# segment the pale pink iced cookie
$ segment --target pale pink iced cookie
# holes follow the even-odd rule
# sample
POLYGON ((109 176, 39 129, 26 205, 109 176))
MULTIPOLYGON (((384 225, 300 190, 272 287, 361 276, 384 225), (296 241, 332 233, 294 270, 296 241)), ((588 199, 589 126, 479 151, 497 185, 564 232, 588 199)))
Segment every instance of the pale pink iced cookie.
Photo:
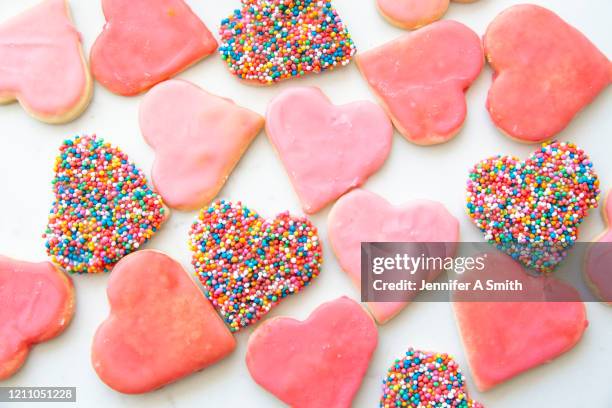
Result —
MULTIPOLYGON (((425 200, 416 200, 401 206, 394 206, 378 195, 361 189, 357 189, 345 195, 332 207, 328 220, 328 230, 331 246, 342 268, 357 287, 361 287, 361 242, 410 242, 421 243, 426 242, 453 243, 459 241, 459 224, 457 219, 449 213, 443 205, 437 202, 425 200)), ((369 302, 367 305, 377 322, 381 324, 386 323, 406 306, 408 302, 369 302)), ((441 271, 430 271, 418 279, 432 281, 441 271)), ((456 245, 448 246, 442 257, 454 256, 456 245)))
MULTIPOLYGON (((446 12, 449 6, 450 0, 377 0, 377 6, 382 15, 391 23, 399 27, 407 29, 415 29, 428 24, 441 18, 446 12)), ((456 2, 465 3, 476 1, 474 0, 452 0, 456 2)))
POLYGON ((471 277, 484 279, 495 277, 494 281, 517 280, 522 283, 522 291, 516 296, 524 296, 525 301, 518 302, 510 301, 489 302, 471 301, 461 292, 453 292, 453 305, 460 333, 474 380, 479 390, 485 391, 523 372, 548 362, 573 348, 579 341, 588 324, 585 306, 576 290, 567 284, 552 277, 535 277, 527 275, 521 265, 508 256, 499 252, 487 253, 486 269, 471 277), (558 301, 553 301, 543 296, 540 300, 537 296, 546 293, 556 295, 558 301))
POLYGON ((378 340, 377 328, 372 319, 360 305, 349 298, 342 297, 333 301, 322 304, 304 322, 286 317, 273 318, 261 324, 249 338, 246 361, 250 374, 257 383, 293 408, 349 408, 367 370, 378 340))
POLYGON ((592 290, 602 301, 606 302, 612 306, 612 228, 609 226, 612 219, 612 200, 609 192, 603 207, 602 205, 604 219, 607 225, 606 231, 599 236, 587 251, 584 271, 587 282, 592 290))
POLYGON ((163 253, 150 250, 143 250, 123 258, 115 267, 108 283, 107 292, 110 305, 110 315, 99 327, 94 337, 92 349, 92 363, 101 380, 116 391, 129 394, 143 393, 154 390, 211 365, 231 353, 235 347, 235 340, 212 306, 179 263, 163 253))
POLYGON ((271 102, 268 108, 266 119, 266 132, 282 161, 305 212, 311 214, 317 212, 349 190, 361 185, 383 165, 390 152, 393 134, 393 128, 383 109, 371 102, 361 101, 339 106, 333 105, 323 92, 315 87, 299 87, 285 90, 271 102))
POLYGON ((72 23, 67 0, 46 0, 33 8, 5 22, 0 25, 0 104, 12 102, 17 100, 30 115, 41 121, 53 124, 69 122, 81 114, 88 105, 92 95, 92 81, 83 53, 80 35, 72 23))
POLYGON ((74 313, 75 303, 74 291, 71 280, 59 269, 49 262, 33 263, 14 260, 0 255, 0 380, 7 379, 19 370, 24 363, 30 350, 33 345, 50 339, 60 334, 67 326, 71 320, 74 313))
POLYGON ((512 138, 524 142, 540 142, 551 138, 565 128, 577 113, 595 99, 612 81, 612 63, 584 35, 547 9, 534 5, 517 5, 506 10, 496 17, 489 26, 484 37, 485 54, 494 71, 493 82, 488 95, 487 108, 494 123, 500 130, 512 138))
POLYGON ((362 74, 391 117, 395 126, 402 135, 411 142, 422 145, 438 144, 448 141, 460 131, 466 117, 465 92, 481 71, 484 61, 480 37, 469 28, 458 22, 447 20, 434 23, 414 32, 408 33, 386 44, 357 55, 356 60, 362 74))
POLYGON ((228 99, 211 94, 188 82, 180 80, 169 80, 154 87, 145 97, 140 108, 140 125, 142 133, 147 143, 155 149, 156 157, 152 172, 152 181, 156 189, 170 207, 188 210, 198 209, 209 203, 217 194, 249 145, 263 127, 264 121, 262 116, 238 105, 228 99))
POLYGON ((183 0, 102 0, 103 11, 107 21, 102 32, 94 44, 91 53, 91 66, 94 77, 113 93, 127 96, 135 95, 177 74, 216 50, 217 42, 208 29, 183 0))

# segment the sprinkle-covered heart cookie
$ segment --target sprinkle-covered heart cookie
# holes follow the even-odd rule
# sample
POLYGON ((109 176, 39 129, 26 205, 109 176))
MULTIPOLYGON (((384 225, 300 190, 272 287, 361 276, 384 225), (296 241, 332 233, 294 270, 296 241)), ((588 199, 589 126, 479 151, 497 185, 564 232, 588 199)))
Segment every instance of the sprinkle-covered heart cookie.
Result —
POLYGON ((452 357, 445 353, 436 353, 420 351, 410 348, 402 359, 397 359, 390 368, 386 377, 383 381, 383 394, 380 401, 380 408, 411 407, 443 407, 482 408, 483 406, 469 397, 463 374, 458 364, 452 357))
POLYGON ((200 212, 198 219, 192 226, 190 233, 190 247, 193 253, 192 262, 199 278, 206 289, 206 295, 218 310, 232 331, 237 331, 257 321, 286 296, 299 292, 318 276, 322 260, 322 251, 316 228, 306 218, 294 217, 287 213, 282 213, 272 220, 266 220, 240 203, 220 200, 200 212))
POLYGON ((241 79, 251 83, 268 85, 290 78, 303 76, 310 73, 317 73, 348 64, 356 51, 354 44, 347 29, 329 0, 305 0, 301 1, 287 0, 242 0, 242 7, 221 22, 220 33, 221 39, 220 54, 227 64, 231 73, 241 79))
POLYGON ((493 82, 488 94, 487 108, 494 124, 508 136, 523 142, 539 142, 552 138, 566 127, 578 112, 590 103, 612 83, 612 64, 606 56, 578 30, 567 23, 550 10, 533 4, 522 4, 508 8, 497 16, 488 27, 483 39, 486 57, 494 71, 493 82))
POLYGON ((125 153, 96 136, 78 136, 63 142, 54 166, 55 176, 52 183, 55 200, 51 210, 45 235, 47 252, 55 263, 72 273, 97 273, 109 271, 118 260, 138 248, 151 238, 168 216, 168 212, 158 194, 151 190, 143 173, 130 161, 125 153))
POLYGON ((599 180, 592 168, 592 163, 586 153, 571 143, 554 142, 544 145, 524 162, 515 157, 497 156, 481 161, 471 170, 467 186, 467 206, 468 214, 485 235, 485 239, 526 266, 540 272, 551 272, 565 257, 578 236, 578 226, 588 214, 589 210, 598 206, 599 192, 599 180))
POLYGON ((70 278, 49 262, 33 263, 16 260, 0 255, 0 380, 7 379, 19 370, 24 363, 32 346, 55 337, 61 333, 69 324, 73 316, 75 305, 74 289, 70 278))

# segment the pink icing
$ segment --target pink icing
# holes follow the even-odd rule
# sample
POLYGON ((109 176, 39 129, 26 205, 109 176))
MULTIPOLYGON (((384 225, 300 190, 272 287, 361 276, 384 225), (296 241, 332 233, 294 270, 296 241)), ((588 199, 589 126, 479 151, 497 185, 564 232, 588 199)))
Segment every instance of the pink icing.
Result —
POLYGON ((321 305, 303 322, 290 318, 282 317, 270 319, 262 324, 251 336, 248 343, 246 362, 251 375, 256 382, 293 408, 348 408, 359 388, 377 344, 377 328, 367 312, 352 300, 344 297, 321 305))
POLYGON ((49 339, 59 334, 68 324, 72 317, 74 309, 74 295, 71 280, 49 262, 39 263, 21 262, 0 255, 0 380, 9 377, 21 367, 32 345, 49 339))
POLYGON ((393 128, 383 110, 376 104, 365 101, 355 102, 341 106, 334 106, 318 87, 301 87, 288 89, 275 98, 269 105, 266 120, 266 130, 270 140, 277 150, 306 213, 315 213, 339 197, 347 191, 364 183, 366 179, 382 166, 389 154, 392 142, 393 128))
POLYGON ((68 120, 80 113, 89 98, 90 87, 89 72, 82 55, 80 35, 71 22, 67 3, 63 0, 48 0, 0 25, 0 103, 17 99, 28 112, 42 120, 54 123, 68 120))
POLYGON ((434 23, 414 32, 406 34, 384 45, 357 55, 356 59, 360 70, 372 89, 381 100, 399 132, 411 142, 426 145, 441 143, 450 139, 459 131, 466 117, 466 105, 464 93, 481 71, 484 61, 481 41, 477 34, 463 24, 454 21, 447 20, 434 23))
POLYGON ((430 23, 440 18, 446 11, 449 5, 449 0, 377 0, 378 7, 384 16, 394 24, 404 28, 414 29, 430 23))
POLYGON ((585 273, 588 281, 601 299, 606 302, 612 304, 612 230, 609 223, 612 221, 612 200, 609 192, 604 209, 604 217, 609 226, 604 233, 597 239, 595 244, 588 250, 585 266, 585 273), (604 243, 611 243, 609 245, 604 243))
POLYGON ((217 47, 217 42, 202 21, 197 17, 183 0, 102 0, 103 9, 107 22, 102 33, 96 41, 91 51, 91 66, 95 78, 112 92, 123 95, 135 95, 162 81, 167 79, 214 52, 217 47))
POLYGON ((490 23, 484 38, 485 54, 495 72, 494 80, 489 92, 487 106, 491 117, 496 126, 513 138, 528 142, 538 142, 549 139, 565 128, 578 112, 596 98, 612 81, 612 63, 584 35, 547 9, 533 5, 518 5, 505 10, 490 23))
POLYGON ((108 319, 100 325, 95 335, 92 350, 92 363, 100 378, 110 387, 120 392, 131 394, 149 392, 206 367, 225 357, 235 349, 235 340, 213 308, 180 264, 166 255, 156 251, 142 250, 123 258, 115 267, 109 280, 107 292, 111 309, 108 319))
POLYGON ((145 97, 140 107, 140 125, 145 141, 156 150, 156 159, 152 172, 152 180, 156 189, 170 207, 185 209, 196 209, 205 205, 216 196, 244 152, 263 126, 264 118, 245 108, 240 107, 230 100, 213 95, 188 82, 179 80, 169 80, 154 87, 145 97))
MULTIPOLYGON (((346 194, 333 206, 328 219, 328 230, 330 242, 342 269, 346 272, 357 287, 361 287, 361 242, 457 242, 459 238, 459 224, 456 218, 451 215, 441 203, 425 200, 416 200, 399 207, 393 206, 381 197, 365 190, 358 189, 346 194)), ((387 322, 406 306, 408 302, 368 302, 368 307, 377 321, 382 324, 387 322)), ((446 256, 452 256, 457 248, 448 248, 446 256)), ((436 276, 429 276, 427 280, 432 280, 436 276)))
POLYGON ((520 265, 508 256, 499 252, 487 254, 486 269, 479 273, 479 277, 498 281, 519 279, 523 284, 524 290, 532 293, 529 298, 530 302, 458 302, 453 305, 463 343, 475 383, 482 392, 525 371, 550 361, 574 347, 580 339, 588 324, 585 306, 578 293, 573 287, 553 278, 542 279, 528 276, 520 265), (562 294, 564 300, 575 296, 576 302, 534 302, 533 293, 541 293, 544 287, 557 294, 562 294))

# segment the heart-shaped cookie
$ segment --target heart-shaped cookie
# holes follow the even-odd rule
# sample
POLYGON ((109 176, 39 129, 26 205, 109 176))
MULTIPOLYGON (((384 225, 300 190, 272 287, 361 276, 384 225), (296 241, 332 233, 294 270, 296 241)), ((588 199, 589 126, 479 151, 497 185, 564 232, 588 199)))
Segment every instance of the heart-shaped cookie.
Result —
POLYGON ((217 47, 217 42, 208 29, 183 0, 101 0, 106 22, 103 30, 91 49, 91 66, 94 77, 109 90, 117 94, 129 96, 137 94, 177 74, 215 51, 217 47))
MULTIPOLYGON (((417 243, 432 242, 453 244, 459 240, 459 224, 457 219, 450 214, 442 204, 426 200, 418 200, 399 207, 393 206, 381 197, 373 193, 360 189, 350 192, 338 200, 330 212, 328 220, 328 230, 330 243, 342 268, 346 272, 357 287, 361 287, 361 242, 413 242, 417 243)), ((405 302, 368 302, 368 306, 377 322, 382 324, 388 321, 403 309, 409 303, 405 302)), ((432 281, 441 271, 422 271, 414 279, 432 281)), ((448 246, 447 253, 439 255, 443 257, 453 256, 457 246, 448 246)), ((410 294, 415 296, 419 293, 415 291, 410 294)))
MULTIPOLYGON (((485 269, 473 277, 482 280, 495 277, 494 281, 520 281, 526 302, 503 301, 499 302, 485 302, 473 301, 458 292, 453 294, 453 300, 462 299, 453 304, 457 322, 474 380, 479 390, 485 391, 523 372, 550 361, 574 347, 580 339, 587 326, 586 310, 578 292, 572 287, 550 276, 544 277, 528 276, 521 266, 506 255, 496 252, 487 254, 485 269), (543 297, 539 300, 533 296, 539 293, 557 295, 557 300, 543 297)), ((468 277, 459 275, 459 279, 468 277)))
POLYGON ((373 353, 377 345, 378 330, 372 319, 362 307, 351 299, 343 297, 336 300, 322 304, 304 321, 283 317, 273 318, 263 323, 249 338, 246 361, 250 374, 257 383, 293 408, 349 408, 367 370, 373 353))
MULTIPOLYGON (((446 12, 449 6, 450 0, 376 0, 379 11, 389 22, 401 28, 408 29, 415 29, 433 22, 441 18, 446 12)), ((461 3, 466 3, 476 1, 474 0, 452 0, 461 3)))
POLYGON ((384 408, 399 407, 444 407, 483 408, 482 404, 472 400, 467 393, 467 388, 463 374, 458 364, 452 357, 445 353, 436 353, 420 351, 409 348, 404 357, 395 361, 388 371, 387 377, 383 381, 383 394, 380 401, 380 407, 384 408))
POLYGON ((249 83, 263 85, 269 85, 283 80, 332 69, 348 64, 356 51, 354 44, 346 27, 338 15, 330 0, 303 0, 298 2, 287 0, 241 0, 242 7, 221 22, 219 33, 221 37, 220 53, 232 74, 249 83))
POLYGON ((0 255, 0 380, 7 379, 20 369, 33 345, 50 339, 58 335, 67 327, 73 316, 75 304, 74 291, 71 280, 60 270, 48 262, 40 263, 33 263, 14 260, 0 255))
POLYGON ((465 120, 467 111, 464 93, 479 74, 484 63, 481 41, 477 34, 463 24, 454 21, 447 20, 434 23, 414 32, 405 34, 391 42, 357 55, 356 60, 362 74, 373 91, 381 101, 399 132, 411 142, 422 145, 428 145, 446 142, 459 132, 465 120))
POLYGON ((609 192, 605 201, 605 205, 602 207, 604 219, 607 225, 607 229, 598 237, 587 251, 586 255, 584 271, 587 282, 594 293, 603 301, 612 306, 612 228, 610 225, 612 218, 612 200, 609 192))
POLYGON ((247 109, 237 105, 231 100, 213 95, 188 82, 179 80, 168 80, 154 87, 144 98, 140 108, 140 125, 142 133, 147 143, 155 149, 156 158, 152 171, 152 181, 156 189, 170 207, 188 210, 198 209, 207 204, 217 195, 242 155, 263 126, 264 120, 261 116, 247 109))
POLYGON ((315 213, 323 208, 349 190, 362 184, 383 165, 390 152, 392 142, 393 130, 391 123, 381 108, 372 102, 362 101, 340 106, 334 106, 318 88, 311 87, 290 88, 275 98, 269 105, 266 118, 266 132, 282 161, 306 213, 315 213))
POLYGON ((237 331, 257 321, 285 297, 298 292, 308 285, 318 276, 322 261, 322 250, 316 229, 307 218, 293 217, 288 213, 283 213, 271 220, 266 220, 239 202, 219 200, 200 212, 198 219, 192 226, 190 233, 190 247, 193 253, 192 263, 200 280, 206 289, 206 294, 232 331, 237 331))
POLYGON ((108 283, 107 292, 110 305, 110 315, 99 327, 94 337, 92 349, 92 364, 100 378, 110 387, 120 392, 130 394, 144 393, 161 387, 202 369, 220 360, 232 352, 236 345, 235 340, 209 302, 179 263, 163 253, 149 250, 144 250, 126 257, 116 265, 108 283))
POLYGON ((565 128, 577 113, 595 99, 612 81, 612 63, 583 34, 549 10, 535 5, 515 5, 497 16, 489 26, 484 37, 485 54, 495 72, 487 101, 487 108, 495 125, 506 134, 515 139, 526 142, 540 142, 551 138, 565 128))
POLYGON ((119 259, 140 247, 155 234, 169 214, 158 194, 151 190, 143 173, 130 161, 125 153, 100 138, 86 135, 65 140, 60 148, 60 153, 55 162, 55 176, 52 183, 55 199, 50 213, 45 237, 47 253, 52 257, 52 261, 72 273, 97 273, 109 271, 119 259))
POLYGON ((578 227, 590 209, 598 207, 599 191, 599 180, 586 153, 571 143, 554 142, 544 145, 524 161, 508 156, 496 156, 480 162, 471 170, 467 186, 467 207, 468 213, 488 241, 526 266, 539 272, 551 272, 566 257, 567 253, 578 237, 578 227))
POLYGON ((88 105, 92 95, 92 81, 82 50, 80 34, 76 30, 70 18, 68 2, 64 0, 45 0, 40 4, 0 25, 0 104, 17 100, 28 113, 37 119, 49 123, 63 123, 71 121, 82 113, 88 105))

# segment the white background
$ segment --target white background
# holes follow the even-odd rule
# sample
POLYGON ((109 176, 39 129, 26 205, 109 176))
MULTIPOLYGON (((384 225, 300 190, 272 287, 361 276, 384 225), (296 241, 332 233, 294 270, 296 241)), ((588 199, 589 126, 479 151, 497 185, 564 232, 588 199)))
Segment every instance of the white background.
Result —
MULTIPOLYGON (((29 118, 18 105, 0 106, 0 253, 30 261, 45 260, 42 235, 51 203, 52 166, 61 140, 79 133, 94 133, 119 146, 149 175, 154 156, 140 135, 137 116, 141 96, 130 98, 113 95, 96 84, 93 102, 81 118, 63 126, 50 126, 29 118)), ((237 333, 238 347, 232 355, 216 365, 155 392, 135 397, 118 394, 101 383, 90 365, 90 345, 95 329, 108 313, 105 289, 108 275, 73 277, 77 292, 77 311, 73 322, 61 337, 35 347, 22 370, 2 386, 78 386, 78 406, 149 407, 274 407, 283 405, 251 380, 244 361, 246 342, 253 328, 237 333)), ((392 152, 385 166, 364 186, 398 204, 418 197, 442 201, 460 221, 464 242, 483 239, 464 213, 464 189, 468 168, 477 161, 498 153, 526 157, 535 147, 512 142, 493 127, 485 109, 486 93, 491 81, 491 70, 487 66, 467 94, 469 115, 463 130, 452 142, 436 147, 417 147, 396 134, 392 152)), ((596 303, 587 305, 590 324, 583 339, 574 349, 548 365, 534 369, 484 394, 470 387, 473 396, 488 407, 612 407, 612 309, 596 303)), ((377 407, 382 379, 394 359, 402 356, 407 347, 451 353, 458 359, 471 385, 471 378, 449 303, 415 303, 379 330, 379 346, 353 406, 377 407)), ((280 91, 296 85, 317 85, 337 104, 373 97, 354 65, 336 71, 267 88, 248 87, 231 77, 218 55, 213 55, 180 75, 216 94, 226 96, 264 115, 267 102, 280 91)), ((243 202, 267 217, 285 210, 300 214, 300 206, 279 161, 262 131, 240 163, 219 196, 243 202)), ((558 138, 579 143, 591 156, 602 181, 603 191, 612 188, 612 119, 612 93, 608 90, 581 114, 558 138)), ((325 243, 325 264, 320 276, 307 290, 285 301, 269 314, 304 318, 319 304, 345 294, 357 299, 359 294, 339 267, 327 242, 327 209, 312 217, 325 243)), ((612 55, 610 26, 611 0, 543 0, 534 2, 548 7, 582 31, 608 56, 612 55)), ((350 29, 358 49, 364 51, 399 36, 403 31, 388 24, 377 12, 373 0, 335 0, 335 5, 350 29)), ((181 261, 191 273, 190 254, 186 244, 188 229, 196 214, 173 211, 171 219, 147 247, 162 250, 181 261)), ((452 4, 445 18, 460 20, 481 35, 492 18, 517 0, 481 0, 470 5, 452 4)), ((71 0, 73 16, 88 52, 104 23, 100 2, 92 0, 71 0)), ((230 14, 239 1, 190 0, 193 9, 215 34, 220 20, 230 14)), ((35 4, 36 0, 6 1, 0 1, 0 22, 35 4)), ((590 240, 604 229, 600 212, 595 210, 582 227, 582 240, 590 240)))

